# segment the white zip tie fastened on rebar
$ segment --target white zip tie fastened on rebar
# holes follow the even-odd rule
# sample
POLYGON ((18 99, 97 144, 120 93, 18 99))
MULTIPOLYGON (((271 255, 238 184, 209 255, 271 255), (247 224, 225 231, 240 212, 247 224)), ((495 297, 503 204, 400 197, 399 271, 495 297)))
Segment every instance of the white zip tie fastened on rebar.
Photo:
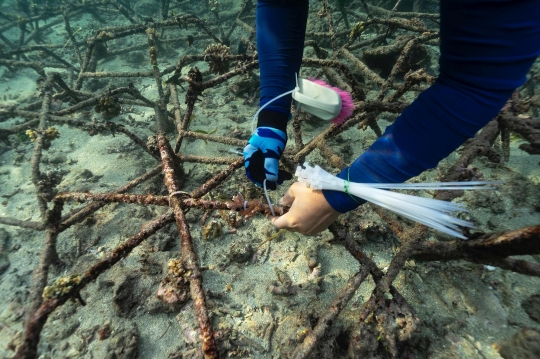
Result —
POLYGON ((497 188, 492 185, 500 184, 504 181, 478 181, 400 184, 384 183, 355 183, 344 180, 330 174, 319 166, 312 167, 305 161, 304 168, 298 166, 295 174, 300 182, 305 182, 310 187, 317 190, 321 189, 340 191, 356 196, 399 214, 405 217, 440 231, 464 239, 468 239, 460 231, 460 227, 475 227, 473 223, 454 217, 448 214, 457 211, 468 211, 463 204, 449 202, 433 199, 420 197, 389 191, 384 189, 399 189, 418 190, 422 189, 437 190, 492 190, 497 188))

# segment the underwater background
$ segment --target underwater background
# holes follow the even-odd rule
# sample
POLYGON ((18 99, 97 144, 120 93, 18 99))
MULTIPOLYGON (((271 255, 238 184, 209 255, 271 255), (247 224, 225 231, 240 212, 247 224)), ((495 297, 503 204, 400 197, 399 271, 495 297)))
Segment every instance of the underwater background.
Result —
MULTIPOLYGON (((471 212, 459 214, 478 226, 468 234, 479 247, 464 248, 463 242, 368 204, 342 216, 331 229, 313 237, 275 229, 269 221, 264 193, 245 177, 241 152, 251 133, 251 118, 258 108, 259 86, 255 36, 255 0, 154 1, 146 0, 52 1, 2 0, 0 8, 0 358, 140 358, 198 358, 215 356, 245 358, 531 358, 540 357, 540 156, 533 149, 539 144, 540 62, 535 63, 524 86, 517 91, 498 118, 438 165, 408 182, 435 182, 450 178, 505 181, 496 191, 468 191, 450 200, 466 204, 471 212), (484 257, 473 250, 489 253, 484 257)), ((335 126, 300 111, 294 112, 282 165, 290 171, 305 160, 335 173, 355 160, 417 95, 432 84, 438 70, 438 3, 432 0, 372 1, 323 1, 311 1, 301 77, 317 77, 353 93, 357 111, 345 125, 335 126), (376 99, 385 83, 391 89, 382 102, 376 99), (393 73, 397 61, 406 55, 407 60, 393 73)), ((293 181, 288 181, 269 196, 275 204, 293 181)), ((416 195, 434 197, 434 192, 422 191, 416 195)))

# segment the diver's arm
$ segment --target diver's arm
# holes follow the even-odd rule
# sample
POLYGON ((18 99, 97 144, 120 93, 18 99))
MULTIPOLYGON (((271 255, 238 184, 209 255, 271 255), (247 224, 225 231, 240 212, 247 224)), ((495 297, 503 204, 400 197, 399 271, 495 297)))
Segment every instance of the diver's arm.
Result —
MULTIPOLYGON (((295 87, 295 73, 299 72, 302 59, 309 4, 307 0, 288 1, 278 0, 264 0, 257 2, 256 27, 257 48, 260 72, 260 107, 279 95, 291 90, 295 87)), ((281 123, 279 125, 283 130, 290 113, 292 95, 287 95, 273 102, 263 110, 281 113, 285 115, 285 124, 281 123)))
MULTIPOLYGON (((540 0, 469 1, 441 0, 441 44, 440 75, 435 84, 421 94, 396 120, 375 143, 356 160, 349 169, 344 169, 338 176, 346 180, 348 171, 352 182, 387 182, 396 183, 405 181, 436 165, 496 116, 514 90, 525 82, 525 76, 540 52, 540 0)), ((332 191, 323 191, 326 199, 335 210, 344 213, 357 207, 359 203, 345 193, 332 191)))
MULTIPOLYGON (((259 0, 257 4, 256 27, 258 56, 260 71, 260 106, 264 105, 275 97, 293 89, 295 85, 295 73, 299 72, 302 59, 308 11, 308 0, 259 0)), ((291 175, 278 169, 279 160, 287 142, 286 128, 290 115, 290 110, 292 98, 290 94, 270 103, 258 116, 257 128, 244 150, 246 173, 250 180, 260 186, 267 180, 267 188, 273 189, 285 179, 290 179, 291 175)))

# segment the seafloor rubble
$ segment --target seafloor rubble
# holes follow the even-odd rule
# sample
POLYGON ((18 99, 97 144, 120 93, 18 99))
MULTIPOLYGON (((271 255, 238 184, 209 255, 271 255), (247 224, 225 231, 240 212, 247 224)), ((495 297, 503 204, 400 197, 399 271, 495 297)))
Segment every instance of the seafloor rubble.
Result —
MULTIPOLYGON (((254 1, 36 1, 0 1, 0 211, 0 357, 31 358, 197 358, 201 357, 308 358, 413 358, 531 358, 540 354, 540 195, 538 163, 540 150, 540 65, 534 65, 527 82, 482 131, 434 169, 411 181, 502 180, 506 183, 495 192, 425 192, 420 195, 466 203, 472 211, 464 215, 478 226, 467 234, 469 241, 458 241, 369 204, 343 216, 326 232, 312 238, 274 229, 263 215, 271 213, 260 191, 245 178, 240 151, 250 135, 250 119, 258 105, 258 65, 254 34, 254 1)), ((301 75, 325 79, 328 83, 350 91, 356 106, 352 117, 342 125, 332 125, 295 111, 282 166, 290 171, 307 159, 335 172, 356 158, 437 75, 438 43, 437 3, 426 0, 383 2, 312 0, 301 75)))

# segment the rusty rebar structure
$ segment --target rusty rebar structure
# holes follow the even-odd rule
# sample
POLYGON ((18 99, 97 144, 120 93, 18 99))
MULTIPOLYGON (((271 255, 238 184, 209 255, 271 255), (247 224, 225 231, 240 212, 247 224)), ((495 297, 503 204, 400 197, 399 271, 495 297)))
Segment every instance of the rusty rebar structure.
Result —
MULTIPOLYGON (((30 68, 40 76, 38 88, 41 98, 39 102, 0 107, 0 118, 4 120, 15 117, 26 118, 26 122, 13 127, 0 129, 0 139, 10 144, 10 137, 29 130, 35 138, 31 166, 31 177, 41 218, 40 223, 0 216, 0 224, 26 228, 44 232, 43 250, 34 273, 32 292, 26 313, 23 341, 16 350, 15 358, 35 358, 42 328, 53 311, 71 298, 84 305, 80 291, 123 258, 146 239, 170 223, 176 222, 186 279, 202 338, 202 348, 205 358, 217 358, 219 351, 216 335, 209 319, 200 265, 185 214, 189 208, 229 211, 247 221, 258 213, 269 214, 269 207, 260 200, 245 201, 240 195, 229 201, 203 198, 212 190, 231 178, 233 172, 243 166, 243 159, 216 155, 196 156, 181 153, 182 141, 189 138, 243 147, 247 139, 245 134, 239 138, 190 131, 189 126, 193 111, 205 90, 222 86, 230 79, 259 68, 255 51, 235 55, 225 52, 182 56, 176 65, 162 68, 160 58, 170 45, 181 40, 162 36, 172 30, 198 29, 201 38, 211 39, 216 44, 229 44, 234 30, 244 32, 247 43, 253 38, 254 6, 251 0, 244 0, 241 10, 231 18, 215 15, 212 26, 204 15, 182 13, 182 3, 175 5, 175 13, 171 15, 168 1, 161 1, 161 21, 144 18, 129 8, 129 2, 97 1, 45 7, 23 17, 5 13, 0 28, 0 65, 14 72, 21 68, 30 68), (161 164, 111 193, 56 193, 54 180, 40 170, 43 150, 52 144, 48 126, 57 123, 68 124, 92 133, 124 134, 161 164), (56 241, 61 233, 112 202, 169 207, 168 212, 150 221, 137 233, 106 254, 103 259, 71 279, 68 290, 44 295, 50 267, 58 264, 56 241), (96 106, 117 115, 122 113, 120 105, 148 107, 154 111, 156 134, 150 142, 145 141, 117 121, 88 121, 75 116, 96 106), (136 35, 146 35, 146 41, 133 47, 148 50, 149 70, 144 72, 96 72, 97 62, 125 50, 107 49, 107 43, 136 35), (146 98, 135 85, 102 90, 98 95, 84 90, 85 81, 92 78, 146 78, 154 78, 158 98, 146 98), (82 40, 72 26, 82 14, 89 14, 99 20, 96 8, 122 15, 130 24, 123 26, 108 26, 94 30, 91 37, 82 40), (182 192, 183 166, 186 162, 198 163, 202 166, 223 165, 228 166, 191 192, 182 192), (138 185, 162 173, 167 195, 131 193, 138 185), (65 47, 43 43, 43 33, 51 26, 62 23, 69 37, 65 47), (192 67, 185 76, 183 69, 198 61, 206 61, 217 74, 206 81, 198 68, 192 67), (166 121, 174 122, 176 130, 174 144, 165 133, 166 121), (88 203, 66 213, 62 210, 67 201, 88 203), (19 41, 9 40, 3 33, 19 28, 19 41), (185 110, 180 108, 179 89, 185 92, 185 110), (54 100, 70 104, 55 110, 51 105, 54 100), (74 53, 75 64, 62 55, 66 52, 74 53), (39 61, 33 54, 37 52, 46 58, 39 61), (63 72, 51 72, 53 67, 63 72)), ((404 96, 418 93, 434 82, 434 78, 425 71, 422 60, 416 57, 426 43, 438 41, 437 14, 392 11, 354 0, 350 6, 333 8, 328 1, 323 0, 318 19, 309 19, 327 30, 307 33, 306 47, 313 47, 313 57, 304 58, 303 66, 316 69, 332 83, 351 90, 355 104, 354 114, 345 124, 328 126, 308 142, 302 136, 303 114, 296 114, 293 120, 294 145, 286 148, 282 164, 290 169, 317 149, 330 167, 338 168, 345 164, 329 145, 329 140, 353 127, 373 129, 378 136, 382 133, 377 121, 381 112, 400 114, 408 104, 404 96), (378 57, 392 62, 390 72, 384 77, 375 72, 358 54, 358 49, 370 50, 380 49, 378 57), (396 36, 408 35, 397 49, 380 45, 396 36), (375 100, 366 100, 366 90, 378 90, 375 100), (361 10, 369 14, 369 21, 357 12, 361 10)), ((427 229, 419 225, 408 227, 381 210, 381 217, 401 240, 401 246, 385 273, 363 252, 362 246, 351 237, 349 228, 341 221, 330 227, 336 241, 344 246, 360 264, 360 271, 350 279, 293 354, 293 358, 307 358, 363 282, 371 275, 376 285, 369 300, 362 306, 355 335, 379 338, 389 357, 398 358, 401 344, 410 338, 421 320, 392 284, 409 258, 425 261, 463 260, 495 266, 527 275, 540 276, 540 265, 510 258, 514 255, 540 254, 540 226, 523 228, 508 232, 480 235, 467 242, 425 241, 427 229)), ((510 132, 517 133, 529 142, 522 148, 530 153, 539 153, 540 139, 539 121, 528 117, 522 105, 526 101, 516 95, 501 112, 477 137, 466 144, 459 159, 442 180, 468 180, 474 174, 465 170, 475 157, 484 156, 495 162, 501 162, 500 156, 491 146, 500 134, 504 144, 508 144, 510 132)))

